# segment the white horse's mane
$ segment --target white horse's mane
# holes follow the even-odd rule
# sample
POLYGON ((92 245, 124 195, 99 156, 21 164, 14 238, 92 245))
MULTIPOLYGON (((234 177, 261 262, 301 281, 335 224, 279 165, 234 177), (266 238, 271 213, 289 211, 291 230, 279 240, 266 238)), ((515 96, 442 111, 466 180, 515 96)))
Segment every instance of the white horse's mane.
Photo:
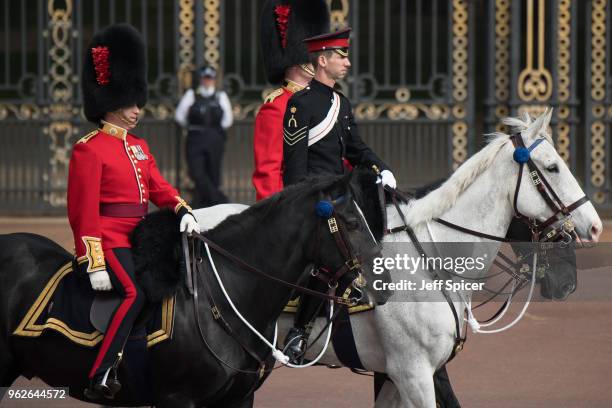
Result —
MULTIPOLYGON (((409 225, 414 226, 440 216, 454 206, 459 197, 474 181, 477 177, 490 167, 495 160, 499 151, 508 143, 510 143, 510 135, 500 132, 496 132, 486 135, 487 143, 483 148, 464 163, 453 173, 451 177, 438 188, 422 198, 409 202, 409 209, 406 213, 406 220, 409 225)), ((524 131, 530 129, 534 122, 527 112, 520 118, 507 117, 501 122, 517 131, 524 131)), ((546 130, 539 132, 552 143, 552 139, 546 130)), ((543 116, 552 113, 547 111, 543 116)))

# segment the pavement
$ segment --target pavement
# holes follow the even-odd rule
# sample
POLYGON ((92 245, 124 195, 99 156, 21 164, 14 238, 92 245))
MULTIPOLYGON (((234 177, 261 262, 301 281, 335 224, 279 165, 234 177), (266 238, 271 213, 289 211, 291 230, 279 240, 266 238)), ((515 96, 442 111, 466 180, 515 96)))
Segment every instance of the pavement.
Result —
MULTIPOLYGON (((612 407, 612 388, 609 383, 612 364, 612 269, 605 258, 612 244, 612 224, 607 221, 601 241, 609 244, 600 244, 597 249, 585 250, 579 256, 578 290, 565 302, 533 302, 523 319, 509 331, 494 335, 470 334, 465 348, 448 367, 451 380, 462 406, 470 408, 552 408, 607 408, 612 407)), ((354 374, 346 369, 332 369, 316 367, 298 370, 285 368, 277 370, 257 393, 255 406, 259 408, 293 407, 302 408, 313 406, 363 408, 373 406, 372 378, 354 374)), ((24 231, 45 235, 67 248, 72 248, 72 237, 65 218, 0 218, 0 233, 24 231)), ((87 407, 92 405, 73 400, 36 401, 32 400, 9 401, 5 398, 0 407, 87 407)), ((37 388, 45 386, 37 380, 31 381, 21 378, 11 388, 37 388)), ((487 316, 487 309, 477 315, 487 316)))

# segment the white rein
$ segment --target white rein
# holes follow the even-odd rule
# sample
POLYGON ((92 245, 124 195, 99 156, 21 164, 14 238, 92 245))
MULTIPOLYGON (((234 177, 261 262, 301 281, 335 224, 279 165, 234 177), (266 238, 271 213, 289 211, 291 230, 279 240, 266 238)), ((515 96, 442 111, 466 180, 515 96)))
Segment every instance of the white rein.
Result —
MULTIPOLYGON (((467 313, 468 317, 465 319, 474 333, 489 334, 499 333, 509 329, 521 320, 530 304, 533 294, 536 278, 537 254, 534 252, 532 274, 530 288, 527 299, 519 315, 511 322, 500 328, 488 330, 482 330, 481 327, 487 327, 491 326, 503 318, 509 309, 513 299, 514 290, 516 287, 516 281, 513 282, 512 288, 507 300, 506 305, 500 315, 490 322, 486 323, 480 323, 474 316, 472 311, 471 300, 466 300, 460 292, 459 296, 461 300, 466 306, 467 313)), ((426 225, 431 238, 432 242, 436 242, 428 221, 426 225)))
MULTIPOLYGON (((276 347, 278 334, 278 324, 276 321, 275 324, 274 337, 272 343, 246 320, 236 307, 230 297, 225 288, 218 272, 210 251, 208 244, 204 243, 210 264, 221 290, 234 312, 245 325, 264 343, 271 349, 273 357, 282 364, 292 368, 305 368, 314 365, 322 358, 326 351, 330 342, 333 324, 333 322, 330 322, 324 346, 320 353, 314 360, 302 365, 298 365, 289 363, 289 357, 276 347)), ((333 314, 333 301, 330 300, 330 307, 329 318, 331 321, 333 314)))

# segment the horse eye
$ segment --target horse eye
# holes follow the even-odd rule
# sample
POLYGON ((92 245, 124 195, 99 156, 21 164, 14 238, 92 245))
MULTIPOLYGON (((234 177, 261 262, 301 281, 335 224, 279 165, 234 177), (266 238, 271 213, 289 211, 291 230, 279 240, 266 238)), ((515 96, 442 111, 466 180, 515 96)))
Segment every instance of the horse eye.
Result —
POLYGON ((553 173, 559 173, 559 169, 557 165, 558 164, 552 164, 546 168, 547 171, 553 173))

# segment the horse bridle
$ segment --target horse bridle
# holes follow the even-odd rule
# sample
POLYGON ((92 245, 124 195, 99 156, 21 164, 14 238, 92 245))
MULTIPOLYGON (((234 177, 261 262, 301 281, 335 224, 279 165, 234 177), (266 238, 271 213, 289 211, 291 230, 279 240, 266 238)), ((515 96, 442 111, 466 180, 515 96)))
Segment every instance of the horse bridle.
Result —
MULTIPOLYGON (((531 152, 546 139, 542 138, 537 139, 528 148, 524 143, 521 133, 517 132, 510 137, 515 149, 513 156, 519 167, 513 202, 514 216, 527 226, 531 230, 532 242, 548 243, 559 242, 563 245, 567 245, 576 240, 577 236, 571 217, 571 213, 589 200, 585 195, 566 207, 543 174, 531 158, 531 152), (530 180, 553 213, 549 218, 542 222, 524 215, 518 210, 518 200, 523 173, 524 164, 528 165, 530 180)), ((435 217, 435 221, 450 228, 479 237, 502 242, 517 242, 514 240, 495 236, 472 230, 435 217)), ((521 271, 510 275, 519 282, 519 287, 525 284, 527 272, 521 271)), ((547 261, 546 247, 541 247, 539 254, 547 261)), ((506 268, 501 268, 506 271, 506 268)))
MULTIPOLYGON (((514 216, 527 226, 530 230, 532 235, 532 242, 541 242, 539 254, 548 263, 547 251, 548 247, 542 247, 542 245, 549 245, 554 242, 560 242, 564 247, 577 239, 577 234, 571 219, 571 213, 589 200, 586 195, 567 206, 563 203, 546 178, 531 158, 531 152, 546 139, 542 138, 537 139, 527 148, 524 142, 521 133, 517 132, 510 137, 515 149, 513 157, 518 164, 519 168, 513 201, 514 216), (542 222, 524 215, 518 210, 518 198, 525 164, 527 164, 531 181, 539 193, 553 213, 549 218, 542 222)), ((526 284, 528 272, 520 268, 519 272, 509 273, 510 269, 498 264, 500 267, 511 275, 511 279, 495 294, 475 307, 475 309, 487 303, 501 293, 513 278, 519 283, 514 291, 518 290, 526 284)), ((438 222, 448 227, 477 236, 493 240, 505 242, 513 242, 513 240, 493 236, 464 228, 441 219, 434 219, 438 222)), ((484 321, 487 322, 495 318, 504 309, 507 300, 491 318, 484 321)), ((517 264, 507 259, 510 264, 517 264)))
MULTIPOLYGON (((363 270, 362 263, 370 260, 381 251, 381 244, 376 244, 368 254, 364 257, 355 251, 350 241, 346 235, 346 222, 337 214, 335 209, 337 205, 341 204, 347 200, 351 200, 350 194, 329 201, 321 200, 317 207, 317 214, 327 219, 327 226, 329 231, 334 239, 337 248, 345 261, 338 268, 334 268, 320 263, 316 264, 311 273, 313 277, 326 283, 332 292, 336 289, 341 279, 347 274, 351 272, 356 274, 348 279, 353 283, 353 288, 362 294, 361 289, 365 286, 366 282, 363 276, 363 270), (322 205, 332 209, 331 213, 325 213, 325 210, 319 214, 319 210, 322 205)), ((353 306, 360 300, 362 295, 357 298, 353 298, 346 302, 346 296, 342 296, 345 300, 342 304, 349 306, 353 306)), ((315 254, 314 259, 320 259, 320 244, 321 240, 317 239, 315 245, 315 254)), ((321 223, 316 227, 320 230, 321 223)), ((362 217, 363 223, 367 221, 362 217)), ((320 231, 316 234, 320 236, 320 231)))
MULTIPOLYGON (((571 213, 584 204, 590 201, 586 195, 567 206, 561 200, 543 174, 531 158, 531 152, 546 138, 540 138, 526 148, 521 133, 517 132, 510 137, 515 149, 513 157, 518 164, 519 168, 513 201, 514 216, 528 226, 532 234, 532 242, 554 242, 559 241, 568 244, 578 237, 571 219, 571 213), (521 213, 518 208, 518 200, 523 173, 524 164, 528 165, 530 180, 553 213, 549 218, 542 222, 538 222, 535 218, 531 218, 521 213)), ((472 230, 438 218, 434 218, 435 221, 450 228, 482 238, 503 242, 515 242, 512 240, 495 236, 472 230)))
POLYGON ((540 143, 547 139, 541 138, 536 140, 531 146, 527 148, 524 143, 521 133, 519 131, 510 137, 515 147, 515 152, 514 157, 519 165, 519 170, 513 203, 515 216, 529 227, 532 232, 532 241, 556 241, 560 239, 567 244, 577 237, 573 223, 571 221, 571 213, 582 205, 590 201, 586 195, 567 206, 561 200, 543 174, 533 161, 530 154, 540 143), (523 168, 525 163, 527 164, 531 181, 539 193, 553 213, 550 217, 541 223, 524 215, 519 211, 517 202, 523 173, 523 168), (524 155, 522 159, 516 159, 522 155, 524 155))

